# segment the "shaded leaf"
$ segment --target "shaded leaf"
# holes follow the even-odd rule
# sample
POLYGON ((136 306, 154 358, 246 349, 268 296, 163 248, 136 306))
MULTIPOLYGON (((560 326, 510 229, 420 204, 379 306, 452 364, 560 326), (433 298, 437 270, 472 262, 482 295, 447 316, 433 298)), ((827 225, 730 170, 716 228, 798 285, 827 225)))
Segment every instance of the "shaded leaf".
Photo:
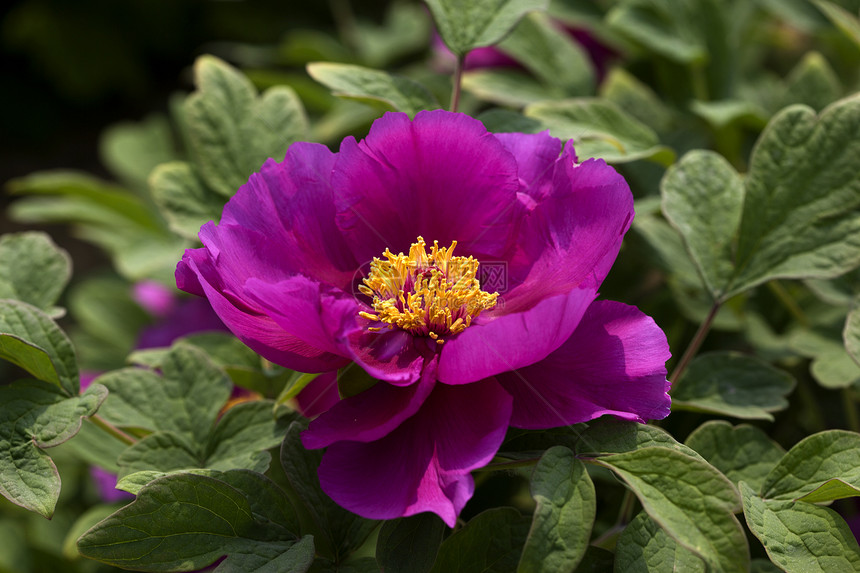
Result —
POLYGON ((152 114, 138 122, 122 122, 111 125, 100 136, 99 151, 103 163, 118 177, 139 189, 145 189, 148 177, 154 168, 160 164, 173 160, 176 156, 173 139, 169 123, 166 117, 160 114, 152 114))
POLYGON ((610 416, 606 416, 589 423, 588 429, 581 434, 576 444, 576 453, 580 455, 615 454, 630 452, 645 448, 658 446, 675 450, 684 455, 703 461, 705 460, 697 452, 685 445, 678 442, 666 431, 655 426, 641 424, 630 421, 619 420, 610 416))
POLYGON ((566 96, 579 96, 590 95, 594 90, 595 74, 586 52, 567 33, 555 26, 546 14, 532 13, 523 18, 513 31, 498 45, 498 49, 507 54, 534 74, 543 84, 557 88, 566 96))
POLYGON ((615 571, 622 571, 626 573, 670 573, 678 571, 689 572, 705 572, 705 564, 695 554, 681 546, 658 525, 645 511, 641 511, 625 528, 617 541, 616 552, 615 571))
POLYGON ((785 452, 782 447, 772 440, 760 429, 747 425, 732 426, 726 421, 708 421, 698 428, 686 439, 686 444, 698 452, 710 463, 734 482, 744 481, 758 488, 763 483, 766 476, 780 460, 785 452))
POLYGON ((839 29, 860 49, 860 19, 843 8, 834 2, 827 0, 811 0, 827 17, 839 29))
POLYGON ((830 430, 811 435, 797 443, 779 462, 770 472, 765 479, 761 489, 762 495, 765 499, 780 500, 794 500, 801 499, 818 502, 860 495, 860 464, 858 464, 858 452, 860 452, 860 434, 841 430, 830 430), (842 484, 829 482, 839 480, 842 484))
POLYGON ((196 240, 201 226, 208 221, 219 221, 225 202, 225 197, 214 192, 203 183, 191 165, 185 162, 170 162, 158 166, 153 172, 149 180, 152 196, 168 223, 171 230, 185 238, 196 240))
POLYGON ((661 183, 661 192, 663 199, 663 210, 668 220, 681 234, 688 250, 708 289, 717 301, 721 298, 734 273, 733 256, 734 241, 741 218, 744 196, 743 184, 739 175, 721 155, 708 151, 693 151, 683 156, 679 162, 668 169, 661 183))
POLYGON ((376 548, 376 560, 384 573, 427 573, 433 568, 442 539, 447 527, 439 517, 432 513, 427 512, 412 516, 384 522, 380 531, 376 548))
POLYGON ((743 497, 744 513, 749 529, 761 542, 773 562, 788 573, 807 573, 839 571, 860 571, 860 546, 845 522, 836 512, 828 508, 802 502, 762 499, 743 481, 740 486, 743 497))
POLYGON ((672 389, 673 408, 714 413, 746 419, 759 419, 774 420, 770 412, 784 409, 789 405, 785 397, 793 390, 796 381, 787 372, 775 368, 755 357, 732 352, 714 352, 697 356, 672 389))
POLYGON ((228 399, 232 386, 222 371, 215 366, 201 350, 181 343, 172 348, 161 363, 162 375, 138 368, 128 368, 108 373, 98 378, 98 382, 109 388, 110 395, 101 412, 102 417, 120 427, 139 428, 151 431, 170 431, 183 436, 189 443, 202 446, 206 443, 220 409, 228 399))
POLYGON ((593 98, 580 98, 558 101, 540 102, 526 106, 525 116, 541 121, 543 129, 550 129, 550 134, 563 140, 573 139, 578 161, 593 157, 602 158, 611 163, 627 162, 642 159, 651 159, 659 163, 670 164, 674 159, 674 152, 660 144, 656 134, 650 128, 636 120, 609 101, 593 98))
POLYGON ((828 278, 840 275, 860 264, 860 141, 855 137, 860 124, 860 97, 855 96, 830 105, 817 117, 812 109, 804 106, 791 106, 775 116, 761 136, 753 152, 749 174, 745 182, 746 191, 735 260, 735 277, 727 289, 726 297, 775 278, 828 278))
POLYGON ((548 0, 427 0, 427 4, 434 18, 438 32, 449 49, 456 54, 462 56, 474 48, 495 44, 507 34, 528 11, 545 10, 548 5, 548 0))
POLYGON ((483 512, 471 520, 467 524, 444 541, 440 548, 432 573, 471 573, 479 571, 486 573, 507 573, 516 570, 523 544, 528 532, 531 520, 527 517, 520 515, 518 511, 510 507, 491 509, 483 512))
POLYGON ((530 484, 531 493, 537 504, 528 536, 517 569, 518 573, 535 572, 552 572, 563 573, 574 570, 584 556, 587 549, 596 512, 596 500, 594 486, 582 462, 576 459, 572 451, 562 446, 557 446, 546 451, 533 471, 530 484))
POLYGON ((77 395, 79 387, 78 372, 75 352, 67 336, 48 316, 38 309, 28 304, 12 300, 0 300, 0 358, 7 360, 25 369, 37 378, 56 385, 68 395, 77 395))
POLYGON ((71 277, 71 259, 66 251, 57 247, 48 235, 40 232, 25 232, 0 236, 0 299, 16 299, 32 305, 49 313, 71 277))
POLYGON ((593 459, 592 463, 609 468, 626 482, 639 499, 648 515, 679 543, 699 556, 710 566, 723 571, 746 571, 749 566, 749 551, 744 532, 733 513, 739 509, 740 501, 737 491, 728 479, 710 465, 674 450, 662 447, 649 447, 630 452, 593 459))
POLYGON ((189 96, 183 106, 189 147, 193 161, 200 175, 208 186, 225 197, 230 198, 268 158, 283 159, 289 144, 305 138, 308 126, 303 107, 292 89, 285 86, 274 86, 258 97, 251 83, 243 74, 219 59, 206 55, 197 59, 194 68, 195 81, 198 90, 189 96))
POLYGON ((222 556, 228 556, 215 571, 307 571, 313 559, 313 543, 310 537, 299 539, 299 533, 284 492, 262 475, 241 471, 221 473, 218 478, 191 474, 176 474, 157 479, 141 490, 136 500, 93 527, 78 540, 78 550, 86 557, 114 565, 146 571, 170 571, 178 568, 197 569, 210 565, 222 556))
POLYGON ((12 502, 48 518, 52 517, 60 491, 60 478, 52 459, 41 450, 59 445, 74 436, 81 427, 82 419, 93 414, 106 397, 108 391, 102 386, 94 384, 81 396, 67 397, 57 386, 34 380, 23 380, 0 388, 0 456, 0 493, 12 502))
POLYGON ((320 536, 325 536, 325 541, 315 536, 318 552, 322 552, 323 541, 330 547, 331 557, 343 557, 362 544, 378 522, 362 518, 340 507, 327 496, 320 488, 317 472, 322 456, 321 450, 306 450, 301 443, 300 434, 306 427, 305 422, 297 422, 291 424, 283 441, 280 452, 280 461, 291 486, 305 506, 318 530, 320 536))
POLYGON ((849 313, 847 317, 843 335, 846 350, 858 366, 860 366, 860 308, 854 308, 849 313))
POLYGON ((413 115, 419 111, 427 109, 437 109, 439 105, 435 98, 424 86, 406 77, 393 75, 382 71, 354 65, 323 62, 307 64, 307 71, 314 79, 333 90, 334 95, 366 102, 374 102, 381 103, 393 110, 400 111, 413 115))

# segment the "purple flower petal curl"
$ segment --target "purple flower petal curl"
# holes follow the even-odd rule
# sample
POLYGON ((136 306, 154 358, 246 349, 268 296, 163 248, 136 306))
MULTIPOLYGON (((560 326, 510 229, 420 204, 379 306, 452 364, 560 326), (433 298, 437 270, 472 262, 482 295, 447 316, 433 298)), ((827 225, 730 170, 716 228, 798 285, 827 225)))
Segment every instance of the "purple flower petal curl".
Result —
POLYGON ((381 439, 371 442, 340 441, 328 446, 319 469, 321 487, 335 502, 351 511, 372 519, 388 519, 430 511, 440 516, 449 526, 453 526, 459 513, 473 492, 474 483, 469 471, 489 463, 503 441, 511 410, 511 398, 493 379, 474 384, 459 386, 436 385, 419 411, 381 439))
POLYGON ((510 425, 528 429, 543 429, 583 422, 608 414, 625 419, 643 422, 649 419, 662 419, 669 414, 670 401, 665 363, 671 356, 665 335, 652 319, 634 307, 611 301, 597 301, 591 305, 577 328, 567 341, 543 361, 496 377, 513 398, 515 403, 510 425))
POLYGON ((228 328, 247 345, 268 360, 302 372, 327 372, 344 366, 349 362, 347 358, 321 350, 286 332, 269 316, 260 309, 248 305, 232 295, 222 294, 223 284, 213 266, 209 254, 203 249, 188 250, 177 268, 177 285, 180 289, 194 293, 199 292, 206 296, 217 314, 228 328))

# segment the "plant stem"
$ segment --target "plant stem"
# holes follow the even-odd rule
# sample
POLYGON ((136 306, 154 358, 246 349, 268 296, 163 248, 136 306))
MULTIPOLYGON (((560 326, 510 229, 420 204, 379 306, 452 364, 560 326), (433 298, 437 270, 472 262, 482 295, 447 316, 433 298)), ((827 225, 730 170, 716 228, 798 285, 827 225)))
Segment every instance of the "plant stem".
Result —
POLYGON ((89 418, 92 423, 106 432, 128 445, 133 445, 138 441, 128 434, 124 432, 95 413, 89 418))
POLYGON ((453 82, 452 94, 451 98, 450 107, 450 112, 456 112, 458 109, 461 90, 462 76, 464 64, 465 56, 458 56, 456 61, 453 82))
POLYGON ((807 328, 810 326, 810 322, 803 311, 794 299, 785 288, 779 280, 773 280, 766 283, 769 288, 789 312, 803 327, 807 328))
POLYGON ((852 388, 842 388, 843 399, 848 427, 855 432, 860 433, 860 415, 858 415, 858 404, 852 388))
POLYGON ((704 341, 716 315, 720 308, 721 303, 717 301, 713 305, 710 310, 708 315, 699 327, 689 345, 680 359, 677 365, 669 378, 670 383, 674 385, 681 375, 686 369, 698 351, 704 341))

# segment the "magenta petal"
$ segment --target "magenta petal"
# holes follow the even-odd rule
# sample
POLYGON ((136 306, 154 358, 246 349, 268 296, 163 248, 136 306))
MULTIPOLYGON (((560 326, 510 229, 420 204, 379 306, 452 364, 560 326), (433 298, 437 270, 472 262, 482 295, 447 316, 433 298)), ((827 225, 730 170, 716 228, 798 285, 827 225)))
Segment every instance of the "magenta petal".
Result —
POLYGON ((365 264, 388 248, 395 252, 406 252, 419 234, 429 242, 436 240, 444 246, 458 240, 458 253, 499 257, 512 242, 523 207, 516 199, 518 188, 516 160, 480 122, 465 115, 438 110, 419 112, 411 122, 406 114, 388 113, 374 123, 366 139, 358 143, 351 139, 344 140, 331 182, 337 191, 338 223, 359 263, 365 264))
POLYGON ((486 323, 473 324, 456 337, 445 343, 440 359, 438 377, 441 382, 448 384, 465 384, 504 372, 524 367, 543 359, 567 340, 596 296, 596 291, 587 288, 574 290, 567 294, 545 299, 532 308, 522 312, 500 316, 486 323))
MULTIPOLYGON (((273 246, 269 267, 291 274, 299 273, 344 289, 350 285, 358 266, 335 223, 334 191, 331 186, 331 175, 336 157, 328 148, 319 144, 299 142, 291 145, 282 163, 267 159, 258 173, 251 174, 248 181, 226 205, 219 227, 237 227, 250 236, 260 238, 266 251, 273 246)), ((260 246, 241 239, 230 243, 231 255, 240 261, 257 259, 260 246)), ((262 277, 252 271, 241 275, 262 277)))
POLYGON ((227 297, 207 279, 213 274, 212 280, 219 278, 211 267, 211 262, 202 249, 186 251, 185 255, 177 268, 177 284, 181 288, 192 285, 200 289, 201 294, 208 298, 214 311, 229 329, 248 346, 270 361, 301 372, 324 372, 336 369, 348 363, 348 359, 313 346, 291 334, 286 332, 261 310, 227 297))
POLYGON ((517 158, 518 170, 518 177, 521 187, 520 192, 525 194, 535 201, 540 201, 551 193, 555 166, 559 159, 562 148, 561 140, 550 136, 548 131, 535 134, 509 133, 499 133, 494 135, 512 155, 517 158))
POLYGON ((456 387, 437 385, 418 412, 382 439, 367 443, 342 441, 332 444, 325 453, 319 469, 320 482, 324 491, 338 504, 362 516, 374 519, 389 519, 429 511, 436 513, 450 526, 454 525, 457 516, 473 493, 474 484, 468 472, 489 463, 503 441, 511 410, 511 399, 493 379, 476 384, 456 387))
POLYGON ((602 160, 590 159, 578 165, 574 164, 575 156, 571 146, 567 145, 553 173, 552 194, 542 199, 530 213, 519 240, 520 254, 509 267, 510 281, 513 288, 505 297, 509 309, 517 309, 539 299, 568 291, 581 285, 588 285, 596 290, 605 278, 619 251, 622 239, 633 219, 633 198, 625 179, 602 160))
POLYGON ((511 425, 529 429, 543 429, 587 421, 608 414, 630 420, 662 419, 668 415, 670 406, 665 363, 671 356, 665 335, 652 319, 634 307, 611 301, 598 301, 591 305, 576 330, 564 344, 542 361, 524 368, 497 376, 498 380, 515 399, 511 425))
POLYGON ((286 280, 271 284, 252 278, 245 282, 243 296, 258 305, 287 333, 296 337, 310 345, 330 353, 344 355, 335 340, 326 318, 331 315, 336 321, 339 316, 355 316, 358 312, 358 305, 354 298, 330 287, 324 286, 304 276, 295 276, 286 280))
POLYGON ((365 442, 377 440, 385 436, 418 411, 435 385, 434 377, 424 377, 420 382, 404 387, 398 387, 382 382, 359 394, 340 401, 328 411, 310 423, 308 429, 302 435, 303 445, 309 449, 321 448, 342 440, 365 442))

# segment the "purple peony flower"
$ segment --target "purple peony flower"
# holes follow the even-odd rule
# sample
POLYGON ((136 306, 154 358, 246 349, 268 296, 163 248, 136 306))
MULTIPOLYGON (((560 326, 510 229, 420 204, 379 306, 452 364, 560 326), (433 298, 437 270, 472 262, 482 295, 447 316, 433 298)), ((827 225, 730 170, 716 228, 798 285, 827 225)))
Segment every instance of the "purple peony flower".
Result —
POLYGON ((207 297, 225 324, 244 342, 271 361, 299 371, 329 373, 342 368, 361 368, 379 381, 369 389, 331 405, 314 420, 302 437, 306 448, 327 448, 318 472, 323 490, 343 507, 369 518, 388 519, 432 510, 451 526, 475 489, 470 471, 488 463, 497 453, 509 425, 524 428, 549 428, 587 421, 606 414, 637 421, 663 418, 669 413, 665 362, 670 356, 664 332, 635 307, 595 299, 633 217, 633 198, 624 179, 600 159, 577 163, 574 149, 547 134, 491 134, 480 122, 465 115, 436 110, 418 113, 412 121, 405 114, 389 113, 375 122, 363 142, 347 137, 336 154, 319 144, 295 143, 281 163, 269 159, 228 202, 219 225, 209 222, 200 229, 203 248, 187 250, 176 270, 177 283, 182 290, 207 297))

